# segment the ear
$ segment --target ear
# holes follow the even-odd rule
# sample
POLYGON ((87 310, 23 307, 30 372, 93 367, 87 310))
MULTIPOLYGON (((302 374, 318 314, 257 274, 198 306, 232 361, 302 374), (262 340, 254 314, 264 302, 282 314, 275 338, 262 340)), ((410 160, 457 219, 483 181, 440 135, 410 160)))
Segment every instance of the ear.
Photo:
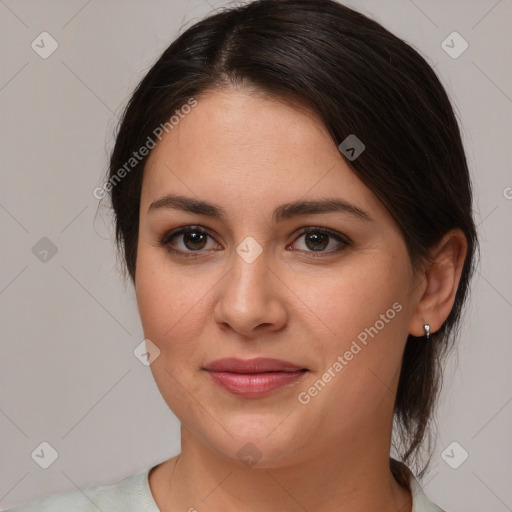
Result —
POLYGON ((416 308, 412 316, 409 331, 413 336, 424 336, 424 324, 429 324, 431 334, 439 330, 449 314, 453 306, 461 275, 467 252, 467 241, 463 232, 459 229, 454 229, 446 234, 441 240, 430 252, 430 256, 422 277, 424 282, 421 288, 423 291, 416 308))

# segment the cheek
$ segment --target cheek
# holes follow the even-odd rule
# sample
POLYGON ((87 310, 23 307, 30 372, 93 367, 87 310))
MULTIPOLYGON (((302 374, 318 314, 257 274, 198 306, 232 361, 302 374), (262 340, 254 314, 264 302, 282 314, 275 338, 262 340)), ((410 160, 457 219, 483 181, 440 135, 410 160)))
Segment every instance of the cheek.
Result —
POLYGON ((201 304, 198 298, 204 294, 178 272, 171 273, 168 265, 162 265, 162 256, 150 248, 142 248, 138 254, 136 277, 136 295, 139 312, 144 332, 144 337, 152 341, 160 350, 160 354, 152 363, 150 367, 153 377, 163 399, 184 425, 193 424, 199 420, 193 419, 197 414, 196 402, 190 397, 197 391, 194 376, 185 362, 198 361, 199 345, 201 326, 201 304))
POLYGON ((369 257, 365 265, 361 262, 348 265, 338 273, 334 272, 322 279, 314 278, 306 286, 308 290, 307 301, 311 309, 325 325, 324 331, 331 335, 322 339, 316 338, 320 344, 325 346, 325 338, 331 340, 330 345, 340 349, 340 339, 345 342, 359 338, 364 341, 365 335, 369 336, 368 331, 376 335, 375 328, 379 337, 392 340, 396 334, 402 332, 407 322, 404 305, 408 301, 407 294, 410 284, 410 277, 405 264, 401 264, 399 259, 385 258, 380 255, 374 259, 369 257))
POLYGON ((204 358, 202 342, 205 337, 204 332, 208 322, 212 317, 210 295, 217 279, 213 272, 199 274, 192 265, 188 268, 170 264, 163 250, 141 246, 137 261, 136 282, 136 298, 145 338, 149 339, 160 349, 160 355, 151 366, 153 373, 162 379, 164 371, 169 373, 188 388, 196 385, 190 378, 193 370, 199 367, 204 358))
POLYGON ((308 304, 322 321, 315 330, 316 335, 311 336, 311 353, 321 354, 321 363, 308 385, 318 382, 316 386, 320 391, 311 390, 317 408, 328 410, 334 401, 337 405, 336 410, 340 413, 339 421, 346 420, 346 413, 366 415, 393 397, 393 390, 400 367, 409 324, 408 297, 411 275, 407 261, 402 257, 383 258, 381 253, 374 265, 369 257, 368 264, 349 265, 335 277, 315 282, 315 287, 307 285, 312 292, 308 296, 308 304))
POLYGON ((136 275, 136 292, 137 302, 145 335, 156 344, 161 344, 168 338, 173 338, 183 322, 188 322, 191 316, 195 315, 194 306, 200 302, 202 291, 196 287, 199 283, 191 282, 187 274, 176 267, 174 269, 166 260, 165 251, 159 248, 150 247, 140 244, 138 253, 136 275))

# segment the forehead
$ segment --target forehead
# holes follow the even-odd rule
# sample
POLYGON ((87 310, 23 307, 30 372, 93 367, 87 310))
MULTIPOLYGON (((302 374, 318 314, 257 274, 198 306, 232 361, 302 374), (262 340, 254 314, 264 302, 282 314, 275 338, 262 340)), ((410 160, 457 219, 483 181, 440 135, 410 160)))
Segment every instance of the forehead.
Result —
POLYGON ((244 203, 272 208, 278 202, 329 196, 338 196, 358 201, 362 209, 368 209, 376 200, 375 196, 357 177, 343 158, 320 119, 313 113, 292 105, 287 101, 242 91, 214 91, 197 98, 197 105, 165 136, 151 153, 144 172, 142 202, 147 204, 165 193, 192 195, 231 207, 241 208, 244 203))
POLYGON ((230 166, 257 167, 261 160, 254 160, 254 156, 266 157, 265 161, 287 160, 292 156, 289 150, 293 149, 297 154, 308 153, 309 158, 321 158, 324 154, 331 153, 335 147, 321 121, 315 114, 281 99, 265 96, 247 91, 230 90, 226 91, 210 91, 196 99, 197 104, 188 114, 182 115, 180 120, 158 145, 150 159, 159 158, 164 150, 177 152, 176 159, 186 154, 187 161, 195 156, 199 158, 214 157, 218 160, 225 159, 230 166), (318 150, 313 153, 309 151, 313 146, 318 150))

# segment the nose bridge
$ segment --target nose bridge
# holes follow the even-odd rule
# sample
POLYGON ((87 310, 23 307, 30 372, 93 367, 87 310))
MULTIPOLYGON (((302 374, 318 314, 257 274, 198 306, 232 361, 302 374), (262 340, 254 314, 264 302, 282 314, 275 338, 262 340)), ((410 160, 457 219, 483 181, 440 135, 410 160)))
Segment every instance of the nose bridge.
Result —
POLYGON ((216 321, 230 325, 233 329, 245 335, 249 335, 258 325, 265 324, 279 328, 286 317, 283 306, 275 295, 278 288, 273 281, 275 277, 269 265, 268 255, 254 239, 246 239, 236 247, 232 255, 231 268, 223 283, 216 307, 216 321))
POLYGON ((267 259, 268 254, 264 251, 262 246, 252 237, 247 237, 237 246, 232 259, 232 270, 229 284, 239 299, 246 299, 251 302, 247 307, 256 307, 258 300, 263 300, 263 296, 267 293, 266 287, 268 279, 267 275, 270 271, 267 259))

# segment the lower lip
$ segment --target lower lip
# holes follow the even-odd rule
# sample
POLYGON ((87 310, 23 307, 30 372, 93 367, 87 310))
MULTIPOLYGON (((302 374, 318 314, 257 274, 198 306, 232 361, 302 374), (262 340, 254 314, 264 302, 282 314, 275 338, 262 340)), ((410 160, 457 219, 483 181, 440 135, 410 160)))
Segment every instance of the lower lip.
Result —
POLYGON ((291 372, 271 372, 252 374, 246 374, 226 372, 218 372, 210 371, 208 372, 216 384, 235 395, 255 398, 264 396, 273 391, 286 386, 291 385, 298 381, 306 371, 302 370, 291 372))

